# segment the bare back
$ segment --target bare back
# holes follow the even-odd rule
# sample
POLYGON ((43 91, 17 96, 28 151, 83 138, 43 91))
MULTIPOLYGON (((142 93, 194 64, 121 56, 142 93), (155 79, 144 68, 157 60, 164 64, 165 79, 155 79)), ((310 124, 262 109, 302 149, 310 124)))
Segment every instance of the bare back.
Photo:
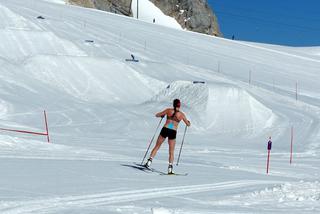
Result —
POLYGON ((185 118, 185 116, 182 112, 178 111, 177 110, 175 114, 174 115, 174 110, 173 108, 170 108, 166 109, 166 114, 167 118, 166 122, 164 126, 171 129, 177 130, 179 122, 185 118))
POLYGON ((156 115, 156 117, 162 117, 167 116, 167 119, 165 124, 164 127, 175 130, 177 130, 179 122, 182 120, 183 120, 186 125, 189 126, 191 125, 190 121, 188 120, 183 112, 181 112, 179 108, 176 109, 176 113, 174 115, 174 109, 172 108, 168 108, 162 111, 163 112, 158 112, 156 115))

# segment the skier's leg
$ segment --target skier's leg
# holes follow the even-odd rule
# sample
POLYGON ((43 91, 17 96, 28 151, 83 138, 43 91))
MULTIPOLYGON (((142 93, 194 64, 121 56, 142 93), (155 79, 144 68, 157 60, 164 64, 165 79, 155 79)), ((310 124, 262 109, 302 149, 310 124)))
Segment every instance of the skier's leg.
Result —
POLYGON ((168 174, 174 174, 173 169, 174 154, 175 144, 175 139, 170 139, 168 140, 169 144, 169 161, 168 170, 168 174))
POLYGON ((153 158, 154 158, 157 152, 161 146, 165 139, 165 138, 160 135, 159 136, 157 140, 156 144, 153 149, 150 155, 151 160, 153 158))
POLYGON ((169 164, 173 164, 174 158, 174 153, 176 141, 175 139, 170 139, 168 140, 169 144, 169 164))

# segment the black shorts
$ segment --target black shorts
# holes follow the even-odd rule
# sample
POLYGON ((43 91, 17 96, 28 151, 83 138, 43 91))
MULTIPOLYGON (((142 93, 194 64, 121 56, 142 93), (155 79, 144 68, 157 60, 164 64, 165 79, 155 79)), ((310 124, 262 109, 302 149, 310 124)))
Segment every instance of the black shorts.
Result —
POLYGON ((160 133, 161 136, 165 138, 168 137, 168 139, 172 140, 176 139, 176 137, 177 131, 175 130, 170 129, 165 127, 163 127, 160 133))

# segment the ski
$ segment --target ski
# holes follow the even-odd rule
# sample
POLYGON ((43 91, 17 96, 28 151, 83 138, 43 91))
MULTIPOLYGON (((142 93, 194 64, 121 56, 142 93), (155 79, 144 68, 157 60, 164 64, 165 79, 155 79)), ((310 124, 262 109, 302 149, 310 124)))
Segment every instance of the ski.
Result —
POLYGON ((158 174, 162 175, 160 176, 186 176, 189 174, 187 173, 174 173, 170 174, 162 172, 158 174))
POLYGON ((153 172, 162 173, 162 172, 156 169, 149 167, 149 168, 144 165, 142 165, 138 163, 136 163, 134 162, 133 164, 138 167, 144 168, 147 172, 148 171, 153 172))
POLYGON ((149 173, 155 172, 158 173, 164 173, 160 171, 153 168, 148 168, 144 165, 138 164, 139 163, 134 163, 132 164, 121 164, 122 166, 129 167, 135 169, 137 169, 144 172, 149 173))
POLYGON ((187 173, 177 173, 169 174, 159 170, 152 168, 148 168, 144 165, 139 164, 134 162, 133 164, 120 164, 123 166, 129 167, 135 169, 137 169, 146 173, 153 173, 151 172, 159 173, 157 174, 164 176, 162 175, 175 176, 186 176, 189 174, 187 173))

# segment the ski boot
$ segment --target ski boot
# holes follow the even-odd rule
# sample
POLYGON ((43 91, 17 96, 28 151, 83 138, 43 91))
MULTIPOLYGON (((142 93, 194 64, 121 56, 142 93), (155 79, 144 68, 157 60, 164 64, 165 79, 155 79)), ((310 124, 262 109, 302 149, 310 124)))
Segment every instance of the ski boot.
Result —
POLYGON ((168 174, 170 175, 174 174, 173 167, 172 163, 169 163, 168 170, 168 174))
POLYGON ((152 163, 152 158, 150 157, 147 161, 144 166, 149 169, 152 163))

